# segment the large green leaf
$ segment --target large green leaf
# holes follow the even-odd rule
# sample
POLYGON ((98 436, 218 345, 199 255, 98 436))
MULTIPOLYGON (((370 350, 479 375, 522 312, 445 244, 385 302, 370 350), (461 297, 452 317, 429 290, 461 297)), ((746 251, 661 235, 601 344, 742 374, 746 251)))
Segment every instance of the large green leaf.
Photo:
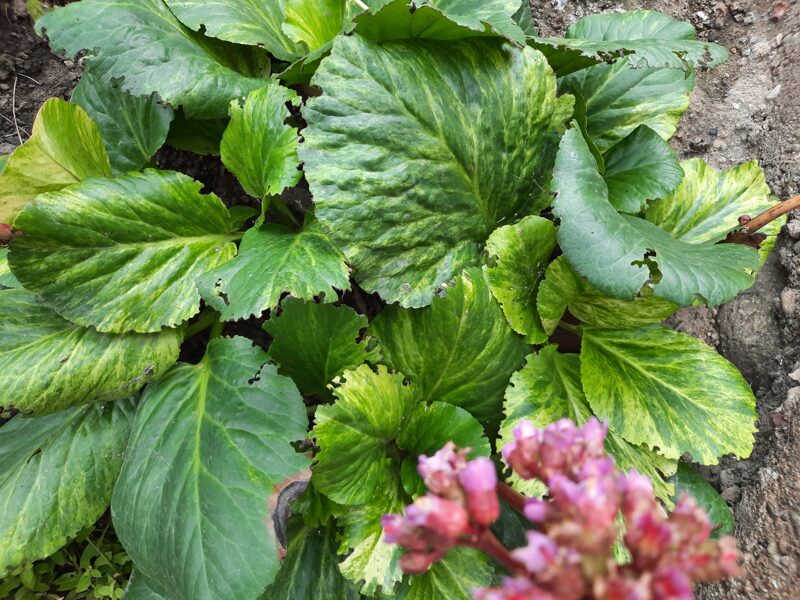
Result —
POLYGON ((642 210, 646 201, 661 198, 676 189, 683 179, 684 173, 674 151, 658 134, 644 124, 635 130, 623 140, 611 148, 604 158, 604 177, 609 189, 609 200, 618 211, 636 214, 642 210))
POLYGON ((72 409, 51 415, 30 419, 17 416, 0 428, 0 576, 13 567, 47 557, 63 546, 69 538, 96 521, 106 509, 119 471, 134 412, 134 402, 126 400, 106 405, 96 405, 72 409))
POLYGON ((266 86, 249 94, 243 105, 237 99, 231 103, 230 111, 231 119, 222 138, 220 150, 223 163, 237 178, 249 195, 260 199, 279 194, 286 188, 297 184, 301 176, 297 151, 299 137, 296 129, 284 123, 290 116, 286 103, 298 103, 298 97, 293 91, 281 86, 276 81, 269 81, 266 86))
POLYGON ((290 376, 303 394, 319 396, 324 399, 331 399, 331 393, 327 386, 333 379, 349 369, 354 369, 366 361, 369 356, 366 340, 359 340, 361 333, 368 325, 367 317, 358 314, 348 306, 334 306, 330 304, 320 304, 289 298, 282 302, 280 315, 271 317, 263 327, 273 338, 269 351, 271 357, 279 363, 281 373, 290 376))
POLYGON ((484 425, 489 433, 496 431, 500 418, 503 394, 511 374, 522 365, 528 350, 521 337, 514 333, 506 321, 501 309, 494 299, 481 271, 472 271, 461 276, 452 287, 448 287, 445 296, 435 298, 432 306, 421 309, 404 309, 395 305, 387 307, 371 324, 370 331, 380 340, 384 363, 405 374, 417 385, 424 400, 446 402, 466 409, 484 425))
POLYGON ((405 0, 377 0, 366 3, 371 7, 370 12, 361 14, 356 20, 358 31, 377 41, 392 39, 405 39, 418 37, 430 39, 460 39, 478 35, 501 36, 521 46, 526 44, 525 33, 514 18, 524 3, 520 0, 416 0, 412 2, 405 0))
POLYGON ((753 283, 752 270, 758 267, 758 255, 753 249, 733 244, 689 244, 679 241, 652 223, 632 216, 620 215, 608 201, 608 188, 579 129, 570 129, 561 142, 554 175, 554 186, 558 193, 554 206, 554 214, 562 220, 557 237, 568 262, 598 290, 620 298, 632 298, 650 279, 655 295, 684 306, 691 304, 700 297, 712 307, 730 299, 753 283))
POLYGON ((700 159, 692 159, 682 163, 685 177, 680 185, 673 193, 649 206, 645 217, 680 240, 689 243, 717 242, 725 239, 729 232, 739 227, 738 217, 745 215, 755 216, 772 206, 771 192, 761 168, 756 161, 741 164, 721 173, 700 159))
POLYGON ((415 483, 408 472, 416 468, 418 454, 432 454, 450 440, 459 446, 473 448, 473 455, 488 455, 490 450, 479 423, 462 409, 439 402, 428 404, 420 401, 419 389, 413 384, 405 384, 403 373, 390 373, 382 366, 375 372, 366 364, 344 374, 342 384, 334 389, 337 400, 333 405, 317 407, 316 425, 312 433, 320 448, 313 470, 316 489, 338 503, 345 505, 385 504, 387 491, 395 489, 405 470, 404 484, 416 489, 415 483))
POLYGON ((200 118, 217 118, 226 116, 230 101, 264 85, 263 77, 269 74, 268 61, 262 50, 242 47, 208 38, 183 26, 162 0, 133 0, 126 2, 111 0, 82 0, 51 11, 36 22, 36 31, 47 35, 52 47, 73 56, 86 49, 94 56, 92 63, 96 73, 104 82, 123 77, 122 89, 136 96, 146 96, 155 92, 173 106, 183 106, 189 117, 200 118))
POLYGON ((413 4, 406 0, 391 0, 368 12, 361 13, 354 20, 354 27, 358 34, 375 42, 384 42, 392 40, 407 40, 417 38, 451 41, 474 37, 496 36, 490 27, 480 25, 475 29, 463 26, 450 19, 439 9, 427 4, 413 4))
POLYGON ((347 600, 359 600, 360 596, 355 588, 341 574, 338 565, 335 524, 331 523, 320 529, 310 529, 303 526, 298 526, 289 540, 287 553, 277 577, 261 598, 261 600, 310 600, 314 599, 347 600))
POLYGON ((276 57, 283 60, 291 59, 299 54, 299 49, 282 30, 282 25, 286 16, 284 7, 286 0, 164 0, 168 7, 183 24, 196 31, 202 31, 209 36, 236 43, 263 47, 276 57))
POLYGON ((446 43, 427 40, 400 41, 375 44, 357 35, 337 38, 332 55, 324 61, 313 81, 324 90, 322 96, 310 100, 303 113, 308 123, 300 149, 320 220, 354 266, 357 277, 368 291, 378 291, 386 301, 399 301, 405 306, 429 305, 436 290, 465 268, 480 263, 480 247, 497 226, 536 208, 535 201, 548 184, 555 140, 571 112, 572 98, 556 98, 555 79, 542 56, 533 49, 517 50, 496 40, 472 39, 446 43))
POLYGON ((443 558, 432 565, 430 569, 421 575, 406 577, 396 596, 398 600, 441 600, 445 597, 449 600, 472 600, 474 589, 491 586, 493 580, 494 572, 487 555, 475 549, 461 547, 450 550, 443 558))
POLYGON ((591 407, 599 417, 609 420, 611 427, 631 443, 645 445, 670 458, 676 459, 686 453, 702 464, 716 464, 720 456, 728 453, 746 458, 751 452, 755 427, 755 397, 737 368, 699 340, 673 330, 657 326, 649 326, 636 329, 607 330, 583 328, 581 359, 581 372, 583 387, 591 407))
POLYGON ((560 256, 548 266, 537 296, 537 308, 545 332, 549 335, 556 329, 566 310, 585 324, 602 328, 627 328, 662 322, 676 312, 678 308, 675 304, 653 295, 650 287, 646 287, 630 301, 611 297, 596 290, 583 278, 572 270, 565 258, 560 256))
POLYGON ((38 194, 57 190, 87 178, 111 175, 110 165, 98 128, 82 108, 57 98, 51 98, 43 104, 35 119, 31 137, 13 152, 0 176, 0 223, 12 223, 18 212, 38 194))
POLYGON ((681 117, 688 107, 695 79, 693 74, 687 75, 680 70, 660 68, 632 68, 625 58, 611 65, 604 64, 598 65, 560 79, 560 89, 565 92, 579 94, 585 100, 588 135, 592 142, 604 153, 625 138, 641 125, 646 125, 665 139, 671 138, 681 117))
POLYGON ((494 231, 487 241, 486 248, 488 255, 495 260, 496 264, 485 271, 493 294, 500 304, 509 324, 516 332, 526 336, 528 342, 534 344, 544 343, 548 336, 544 331, 537 312, 536 301, 540 283, 544 275, 548 260, 556 244, 556 228, 551 221, 535 216, 529 216, 514 225, 502 227, 494 231))
POLYGON ((520 45, 525 45, 525 34, 513 18, 522 5, 523 0, 428 0, 414 3, 423 6, 428 5, 442 12, 446 17, 459 25, 473 30, 482 32, 488 29, 520 45))
POLYGON ((304 471, 310 460, 295 451, 290 442, 305 438, 307 419, 301 396, 290 379, 278 375, 275 367, 267 363, 269 357, 245 338, 212 340, 200 365, 179 364, 162 381, 147 388, 137 413, 121 474, 111 502, 115 531, 139 570, 176 599, 256 598, 274 578, 280 566, 276 537, 273 529, 270 498, 275 487, 304 471))
POLYGON ((725 61, 728 56, 727 50, 719 45, 695 39, 696 33, 691 24, 677 21, 664 14, 652 11, 632 11, 620 13, 591 15, 584 17, 568 29, 564 38, 533 38, 528 42, 543 51, 561 76, 616 57, 628 57, 632 68, 661 67, 685 70, 700 66, 713 67, 725 61))
POLYGON ((101 334, 91 328, 77 326, 63 319, 24 289, 0 291, 0 385, 4 405, 12 405, 20 410, 43 414, 60 411, 77 404, 115 400, 128 396, 149 381, 157 378, 177 360, 181 337, 175 329, 156 334, 101 334))
POLYGON ((11 272, 7 260, 8 248, 0 248, 0 291, 4 288, 19 288, 21 285, 11 272))
POLYGON ((236 320, 259 314, 277 306, 282 295, 287 292, 295 297, 310 300, 318 296, 325 302, 335 302, 338 298, 335 289, 343 290, 350 289, 349 272, 344 258, 316 221, 310 221, 301 232, 293 232, 283 226, 272 224, 248 230, 243 237, 238 256, 233 260, 198 278, 198 289, 207 303, 222 313, 223 320, 236 320))
POLYGON ((690 494, 707 513, 715 528, 712 534, 712 538, 717 538, 722 535, 732 533, 734 529, 734 521, 732 512, 725 501, 713 487, 689 465, 685 463, 680 463, 676 473, 672 478, 675 488, 675 493, 673 500, 677 501, 681 494, 690 494))
POLYGON ((346 29, 351 20, 361 9, 351 0, 285 0, 285 21, 282 26, 283 32, 295 43, 304 47, 304 55, 326 46, 341 32, 346 29))
POLYGON ((88 62, 80 81, 73 92, 71 102, 82 107, 97 125, 102 136, 112 170, 116 173, 139 170, 144 167, 166 140, 173 117, 173 110, 160 102, 157 96, 134 96, 122 90, 120 81, 104 82, 93 73, 92 63, 88 62))
MULTIPOLYGON (((536 354, 530 355, 524 368, 513 376, 506 392, 505 417, 501 430, 501 446, 513 440, 513 430, 521 420, 528 420, 538 427, 544 427, 565 417, 582 426, 593 414, 587 402, 581 382, 581 361, 577 355, 558 353, 556 345, 548 345, 536 354)), ((675 473, 678 464, 642 446, 629 444, 611 427, 606 437, 606 449, 615 459, 618 467, 623 471, 635 469, 652 480, 656 494, 667 503, 675 490, 665 479, 675 473)))
POLYGON ((202 184, 181 173, 149 170, 112 179, 91 179, 63 190, 40 196, 20 213, 14 224, 26 234, 14 240, 9 257, 12 270, 26 288, 43 296, 59 314, 77 324, 94 327, 103 332, 155 332, 166 326, 175 326, 199 311, 200 298, 193 282, 198 275, 231 258, 235 253, 228 212, 217 196, 199 194, 202 184))

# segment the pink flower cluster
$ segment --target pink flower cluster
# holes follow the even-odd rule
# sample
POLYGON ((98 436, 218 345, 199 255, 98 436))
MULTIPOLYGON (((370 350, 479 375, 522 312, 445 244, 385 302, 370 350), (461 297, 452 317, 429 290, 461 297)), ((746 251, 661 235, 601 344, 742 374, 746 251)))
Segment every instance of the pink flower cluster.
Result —
POLYGON ((386 541, 408 549, 400 563, 406 573, 422 573, 454 547, 461 545, 482 549, 504 565, 511 574, 498 589, 475 590, 475 600, 691 600, 694 584, 741 575, 735 543, 730 537, 710 541, 712 526, 707 514, 687 495, 682 496, 671 514, 666 513, 656 499, 649 479, 635 472, 621 474, 603 448, 607 427, 593 418, 580 429, 566 419, 540 430, 523 421, 514 431, 514 441, 502 448, 505 461, 523 479, 538 478, 548 485, 549 495, 543 499, 525 499, 498 483, 493 463, 484 457, 471 461, 450 442, 432 457, 420 456, 418 469, 430 493, 409 506, 405 515, 386 515, 383 520, 386 541), (498 491, 527 517, 534 527, 527 534, 527 545, 509 552, 488 529, 499 515, 498 491), (619 565, 613 558, 613 545, 620 540, 620 515, 626 524, 622 538, 631 560, 619 565))

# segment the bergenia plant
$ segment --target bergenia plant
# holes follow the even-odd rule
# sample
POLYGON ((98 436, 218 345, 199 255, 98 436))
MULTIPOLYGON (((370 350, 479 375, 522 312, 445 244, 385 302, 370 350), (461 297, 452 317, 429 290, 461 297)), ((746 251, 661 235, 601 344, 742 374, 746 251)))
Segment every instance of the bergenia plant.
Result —
POLYGON ((713 527, 708 515, 689 494, 682 494, 669 515, 655 497, 650 479, 634 471, 622 474, 604 448, 607 426, 593 418, 579 428, 566 418, 539 430, 526 420, 514 428, 514 439, 503 447, 503 459, 522 480, 537 479, 547 485, 547 495, 542 498, 514 499, 514 492, 499 484, 494 463, 486 458, 467 459, 468 450, 459 450, 450 442, 432 456, 419 456, 418 471, 429 491, 407 508, 404 515, 385 515, 382 521, 386 541, 407 549, 399 562, 405 573, 422 574, 454 548, 464 546, 480 549, 504 566, 508 572, 500 587, 474 590, 474 600, 691 600, 696 582, 712 582, 741 574, 735 540, 728 536, 710 540, 713 527), (525 545, 511 550, 500 542, 490 527, 500 518, 500 497, 509 500, 530 521, 525 545))
MULTIPOLYGON (((733 530, 731 511, 693 467, 751 453, 756 416, 754 395, 737 368, 703 342, 661 324, 683 306, 723 304, 750 286, 777 239, 782 214, 799 201, 777 203, 755 161, 719 171, 701 159, 680 160, 670 144, 699 74, 727 59, 725 48, 696 38, 693 26, 651 11, 586 16, 559 38, 540 37, 533 23, 542 3, 513 0, 80 0, 46 11, 34 25, 55 50, 80 59, 84 72, 70 100, 52 98, 41 107, 28 139, 0 163, 0 404, 9 420, 0 429, 0 576, 49 556, 104 515, 135 566, 125 599, 230 600, 335 598, 468 599, 475 588, 490 589, 511 569, 513 585, 553 591, 554 577, 584 594, 612 595, 619 586, 685 586, 716 574, 718 545, 700 543, 709 525, 679 493, 690 489, 720 532, 733 530), (567 418, 581 426, 597 418, 609 423, 604 447, 620 470, 642 476, 620 478, 600 452, 602 433, 596 423, 583 430, 584 454, 536 466, 523 456, 533 442, 512 433, 524 419, 542 427, 567 418), (517 447, 502 489, 533 497, 549 482, 552 500, 527 506, 537 532, 507 512, 516 495, 503 496, 493 531, 504 543, 532 541, 508 563, 486 546, 498 508, 489 462, 502 447, 517 447), (399 547, 383 543, 381 515, 399 512, 426 491, 415 465, 450 441, 460 446, 424 463, 423 474, 432 491, 391 534, 415 547, 401 559, 399 547), (628 519, 631 560, 617 567, 607 562, 618 507, 628 519), (658 511, 643 476, 662 505, 676 511, 668 520, 658 511), (226 176, 202 182, 177 168, 226 176), (421 524, 432 538, 409 537, 406 528, 421 524), (695 536, 675 546, 696 520, 695 536)), ((575 448, 557 429, 546 443, 575 448)))

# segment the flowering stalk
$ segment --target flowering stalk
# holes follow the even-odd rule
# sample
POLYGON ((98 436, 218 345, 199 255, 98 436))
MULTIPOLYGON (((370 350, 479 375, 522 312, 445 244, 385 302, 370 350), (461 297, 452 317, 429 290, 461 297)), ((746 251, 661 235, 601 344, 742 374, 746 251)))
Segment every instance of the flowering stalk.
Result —
POLYGON ((503 565, 510 574, 499 588, 474 590, 475 600, 691 600, 694 584, 741 575, 734 539, 709 540, 712 529, 708 516, 690 496, 681 496, 672 514, 667 515, 655 498, 649 479, 633 471, 622 475, 603 448, 608 427, 593 418, 580 429, 566 419, 540 430, 524 420, 514 431, 514 440, 503 448, 504 461, 524 479, 538 478, 547 484, 550 493, 546 499, 526 499, 498 481, 493 463, 484 457, 468 462, 466 452, 449 443, 432 457, 420 456, 418 470, 430 492, 409 506, 405 515, 387 515, 382 519, 386 542, 399 544, 407 550, 399 562, 406 573, 421 574, 456 546, 479 548, 503 565), (524 514, 533 526, 527 533, 527 546, 512 550, 505 548, 489 529, 500 515, 500 498, 524 514), (613 545, 621 539, 630 554, 631 562, 621 565, 613 560, 613 545), (618 515, 624 517, 625 535, 620 537, 618 515))

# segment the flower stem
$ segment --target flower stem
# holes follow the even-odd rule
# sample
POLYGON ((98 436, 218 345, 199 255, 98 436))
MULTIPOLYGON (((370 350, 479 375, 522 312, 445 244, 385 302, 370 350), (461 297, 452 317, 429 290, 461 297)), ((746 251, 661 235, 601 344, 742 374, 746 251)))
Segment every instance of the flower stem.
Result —
POLYGON ((501 482, 497 483, 497 491, 498 495, 502 501, 521 514, 524 509, 526 498, 514 490, 509 486, 501 482))
POLYGON ((509 551, 494 535, 491 531, 487 529, 479 535, 475 541, 469 543, 468 545, 482 551, 504 566, 512 575, 523 575, 527 573, 524 565, 511 556, 509 551))
POLYGON ((774 206, 765 211, 748 221, 744 228, 747 233, 751 234, 756 232, 778 218, 795 209, 800 208, 800 195, 797 195, 774 206))

